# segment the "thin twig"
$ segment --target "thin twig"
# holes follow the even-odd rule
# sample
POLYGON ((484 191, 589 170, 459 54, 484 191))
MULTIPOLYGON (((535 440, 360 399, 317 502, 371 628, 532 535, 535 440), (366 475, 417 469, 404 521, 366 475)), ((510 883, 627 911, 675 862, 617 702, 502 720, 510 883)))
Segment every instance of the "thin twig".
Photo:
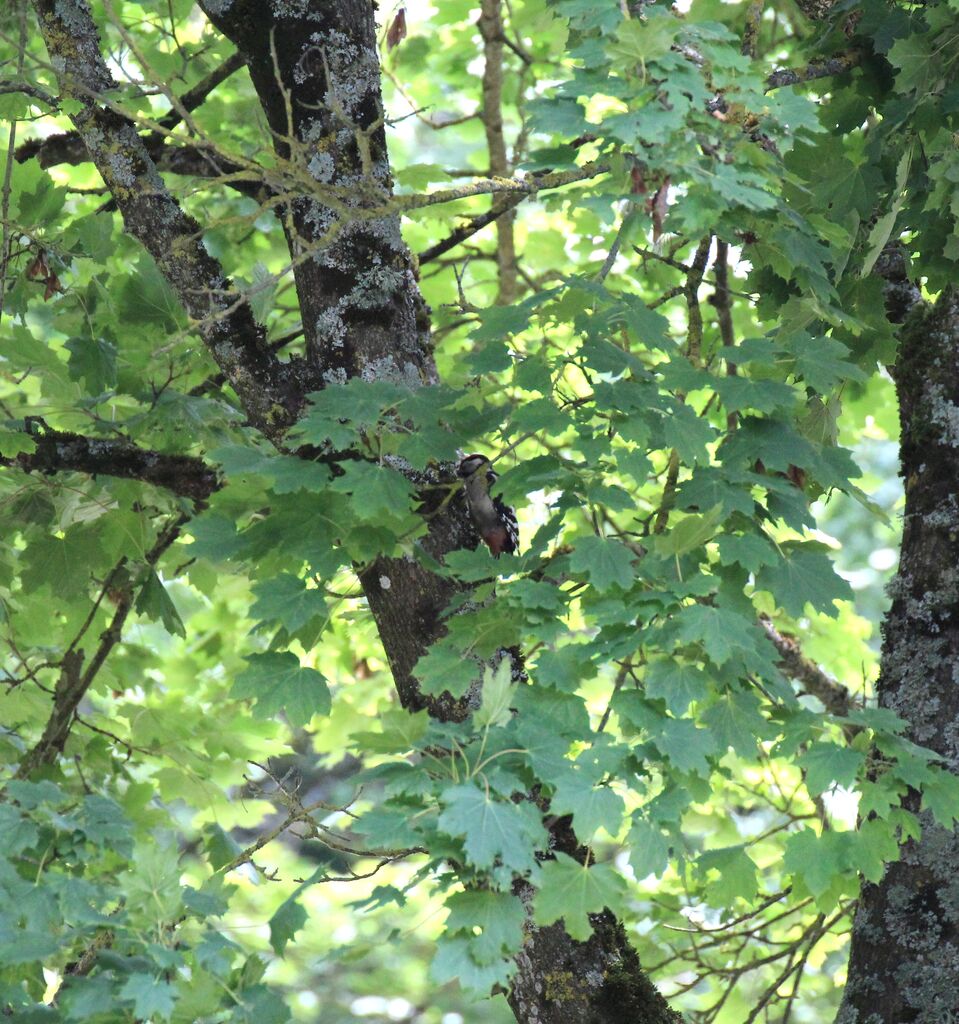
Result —
MULTIPOLYGON (((712 237, 708 235, 700 241, 690 267, 680 264, 686 272, 686 282, 683 290, 687 301, 687 335, 686 356, 695 367, 699 365, 701 358, 703 323, 698 293, 706 268, 712 237)), ((671 449, 661 502, 654 521, 653 532, 659 535, 665 531, 670 513, 675 501, 680 463, 678 451, 671 449)), ((676 399, 684 401, 686 396, 679 392, 676 399)))
POLYGON ((613 702, 617 694, 622 687, 631 670, 631 661, 627 658, 620 667, 615 679, 613 689, 606 707, 596 730, 597 734, 603 732, 609 720, 611 714, 613 702))
MULTIPOLYGON (((718 239, 716 256, 713 265, 716 284, 716 290, 713 300, 716 310, 721 339, 726 350, 735 348, 735 336, 732 318, 730 295, 728 284, 728 243, 718 239)), ((731 431, 738 427, 738 411, 727 411, 727 429, 731 431)), ((728 376, 737 376, 737 365, 727 357, 726 362, 726 371, 728 376)))
MULTIPOLYGON (((17 778, 27 778, 37 767, 52 763, 63 750, 76 717, 77 708, 109 655, 121 640, 123 627, 133 606, 134 594, 134 582, 130 581, 119 590, 115 613, 107 629, 101 634, 100 641, 85 669, 83 651, 71 650, 65 653, 61 661, 61 673, 56 685, 52 710, 40 740, 22 759, 17 772, 17 778)), ((189 519, 188 514, 182 513, 170 521, 160 534, 144 560, 152 570, 162 556, 178 537, 182 527, 189 519)))
MULTIPOLYGON (((481 12, 478 24, 484 51, 484 69, 482 79, 482 119, 486 135, 491 177, 507 177, 511 172, 504 135, 502 110, 504 29, 500 0, 481 0, 481 12)), ((492 202, 491 212, 500 211, 496 219, 498 283, 497 305, 508 305, 515 300, 517 293, 517 268, 514 235, 515 203, 510 203, 508 196, 495 196, 492 202)))
POLYGON ((421 266, 443 255, 504 215, 508 210, 513 209, 526 199, 526 195, 513 195, 505 198, 502 204, 483 213, 470 218, 461 225, 453 230, 447 238, 437 243, 420 253, 417 258, 421 266))

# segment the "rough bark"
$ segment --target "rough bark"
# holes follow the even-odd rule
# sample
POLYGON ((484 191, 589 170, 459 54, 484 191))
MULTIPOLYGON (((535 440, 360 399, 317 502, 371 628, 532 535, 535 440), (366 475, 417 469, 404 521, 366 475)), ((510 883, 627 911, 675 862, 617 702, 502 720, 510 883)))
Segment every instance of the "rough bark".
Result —
POLYGON ((383 206, 392 197, 392 178, 387 154, 373 7, 367 0, 343 0, 334 4, 273 5, 275 13, 256 0, 237 0, 232 4, 204 3, 205 12, 246 58, 249 72, 272 133, 276 152, 307 185, 287 206, 283 220, 292 259, 310 366, 325 385, 343 383, 350 377, 389 378, 417 386, 437 380, 429 342, 429 323, 413 274, 410 255, 401 237, 399 215, 361 216, 362 211, 383 206))
POLYGON ((51 473, 69 471, 140 480, 203 504, 221 485, 216 470, 197 457, 151 451, 122 440, 89 437, 70 432, 58 431, 43 427, 42 433, 33 428, 26 432, 35 446, 33 452, 25 452, 9 457, 0 457, 0 465, 20 468, 28 472, 51 473))
MULTIPOLYGON (((158 125, 163 131, 153 131, 144 139, 151 151, 151 156, 156 160, 158 150, 165 140, 164 131, 172 131, 183 119, 183 112, 193 111, 203 103, 214 89, 243 66, 243 58, 236 52, 195 86, 177 98, 178 107, 170 111, 159 120, 158 125)), ((81 136, 75 131, 30 140, 16 148, 15 157, 19 163, 33 158, 44 168, 63 163, 76 164, 89 161, 89 154, 81 136)))
POLYGON ((592 916, 593 936, 585 943, 573 942, 559 924, 532 930, 517 960, 518 969, 507 997, 516 1019, 524 1024, 659 1024, 681 1024, 682 1016, 671 1009, 641 967, 637 954, 629 943, 622 925, 608 911, 592 916))
MULTIPOLYGON (((959 772, 959 488, 959 292, 948 288, 932 307, 917 306, 900 329, 900 350, 894 373, 900 405, 901 433, 901 474, 905 480, 906 502, 899 569, 890 589, 892 605, 884 621, 879 701, 908 722, 907 737, 937 752, 951 771, 959 772)), ((938 1024, 959 1019, 959 834, 939 827, 924 812, 922 839, 904 844, 902 860, 888 867, 880 884, 864 884, 855 921, 847 986, 836 1024, 938 1024)), ((915 810, 914 797, 906 801, 915 810)))

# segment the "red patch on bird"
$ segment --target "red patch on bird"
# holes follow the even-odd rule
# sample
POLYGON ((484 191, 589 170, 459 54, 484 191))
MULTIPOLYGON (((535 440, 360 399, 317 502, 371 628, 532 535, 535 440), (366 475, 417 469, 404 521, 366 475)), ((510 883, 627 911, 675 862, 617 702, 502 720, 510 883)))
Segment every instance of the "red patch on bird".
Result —
POLYGON ((504 527, 486 534, 483 538, 487 544, 494 556, 498 556, 504 551, 510 550, 510 545, 508 533, 504 527))

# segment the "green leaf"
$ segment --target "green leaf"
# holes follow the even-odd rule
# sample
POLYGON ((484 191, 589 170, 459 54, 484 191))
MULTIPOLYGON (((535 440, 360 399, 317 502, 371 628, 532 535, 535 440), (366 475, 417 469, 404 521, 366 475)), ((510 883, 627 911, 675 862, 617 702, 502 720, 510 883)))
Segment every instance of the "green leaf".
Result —
POLYGON ((75 380, 83 380, 91 394, 97 395, 115 386, 117 381, 117 346, 103 337, 72 337, 63 344, 70 353, 68 367, 71 378, 75 380))
POLYGON ((596 536, 587 536, 578 540, 570 558, 570 566, 573 571, 587 575, 593 586, 600 591, 607 591, 614 584, 624 589, 628 588, 633 580, 633 572, 631 564, 632 553, 618 541, 596 536))
POLYGON ((751 573, 756 573, 765 565, 774 564, 780 557, 775 547, 763 535, 751 534, 725 534, 716 540, 721 560, 724 565, 738 563, 751 573))
POLYGON ((693 409, 688 406, 676 403, 671 410, 671 414, 663 417, 662 424, 663 434, 666 445, 676 449, 682 461, 689 464, 707 462, 708 458, 707 446, 716 439, 715 431, 706 419, 698 417, 693 409))
POLYGON ((268 316, 275 304, 275 296, 277 284, 277 279, 262 262, 258 261, 253 266, 252 270, 253 282, 249 292, 250 298, 249 303, 255 319, 261 325, 266 323, 268 316))
POLYGON ((417 661, 413 670, 425 693, 435 695, 448 692, 454 697, 462 697, 480 677, 481 666, 477 659, 466 656, 457 646, 446 639, 433 644, 417 661))
POLYGON ((153 621, 160 621, 167 632, 186 638, 186 628, 163 583, 152 569, 148 569, 144 574, 135 605, 136 611, 153 621))
MULTIPOLYGON (((861 272, 861 277, 867 277, 871 273, 877 259, 889 240, 898 217, 906 198, 905 190, 915 146, 914 142, 906 147, 899 160, 890 208, 877 219, 871 230, 866 243, 867 249, 861 272)), ((907 57, 900 51, 896 52, 903 41, 899 41, 890 51, 890 59, 897 63, 901 60, 901 79, 914 55, 907 57)))
POLYGON ((737 652, 755 651, 757 638, 754 626, 741 615, 725 608, 700 604, 694 604, 683 608, 674 618, 678 637, 683 641, 699 644, 715 665, 721 666, 737 652))
POLYGON ((394 408, 410 394, 409 389, 388 380, 367 380, 357 377, 342 384, 330 386, 321 391, 311 393, 308 397, 312 407, 297 426, 319 426, 325 423, 337 423, 342 420, 364 427, 372 427, 388 411, 394 408))
POLYGON ((506 987, 515 968, 515 962, 501 958, 488 963, 478 963, 473 954, 477 944, 475 938, 461 935, 441 936, 437 943, 437 950, 430 971, 431 979, 442 985, 454 980, 459 982, 466 994, 475 998, 488 997, 495 986, 506 987))
POLYGON ((368 731, 353 733, 353 739, 365 752, 378 753, 405 754, 413 748, 426 733, 428 726, 427 711, 412 713, 398 707, 381 713, 377 718, 382 731, 378 732, 368 731))
POLYGON ((41 227, 53 224, 56 216, 64 206, 67 192, 64 186, 57 187, 50 175, 39 167, 35 161, 31 161, 27 166, 19 167, 15 176, 15 194, 14 214, 23 224, 41 227))
MULTIPOLYGON (((840 833, 846 840, 850 866, 860 873, 870 882, 877 884, 882 880, 886 867, 900 856, 900 825, 898 821, 888 822, 877 819, 861 823, 856 832, 840 833)), ((908 834, 907 828, 902 826, 902 835, 908 834)))
POLYGON ((169 1019, 174 1009, 176 988, 172 983, 157 979, 154 975, 145 973, 132 973, 119 991, 119 998, 133 1001, 134 1015, 141 1020, 153 1018, 169 1019))
POLYGON ((653 549, 660 555, 677 557, 692 551, 709 541, 717 531, 724 518, 723 508, 721 504, 715 506, 706 513, 687 515, 672 525, 667 533, 653 538, 653 549))
POLYGON ((321 673, 311 668, 301 666, 298 657, 288 652, 273 652, 253 655, 246 657, 248 665, 235 679, 232 689, 232 696, 239 699, 255 698, 254 716, 264 718, 283 712, 293 727, 308 725, 314 714, 327 715, 331 708, 331 699, 326 680, 321 673))
POLYGON ((686 719, 660 719, 658 733, 653 733, 651 737, 655 744, 679 770, 693 772, 702 776, 708 776, 710 768, 707 758, 717 752, 717 742, 710 732, 696 727, 695 723, 686 719))
POLYGON ((188 886, 183 886, 183 902, 187 911, 196 918, 204 921, 208 919, 224 915, 229 909, 229 901, 238 888, 225 882, 223 875, 209 876, 198 889, 188 886))
POLYGON ((621 61, 627 66, 638 63, 643 64, 647 61, 668 53, 680 30, 682 24, 671 15, 663 13, 658 16, 642 20, 634 18, 621 22, 616 32, 616 41, 609 44, 607 48, 610 56, 621 61))
POLYGON ((7 858, 12 859, 24 851, 34 846, 38 840, 40 835, 38 828, 20 809, 9 804, 3 803, 0 806, 0 854, 7 858))
POLYGON ((374 808, 364 813, 359 821, 355 822, 353 828, 357 833, 368 837, 368 846, 377 848, 400 849, 417 845, 421 842, 422 836, 411 823, 409 811, 386 805, 374 808))
POLYGON ((35 336, 34 331, 22 324, 8 324, 4 329, 4 336, 2 356, 14 370, 33 371, 39 370, 53 378, 62 377, 66 379, 66 366, 60 359, 52 347, 41 340, 43 336, 38 329, 36 333, 41 337, 35 336))
POLYGON ((251 609, 251 615, 260 620, 265 620, 282 626, 290 633, 294 633, 315 617, 328 615, 323 590, 308 587, 305 580, 288 573, 282 573, 275 577, 258 582, 252 589, 256 600, 251 609))
POLYGON ((137 324, 175 331, 182 316, 182 309, 173 291, 151 257, 142 252, 132 273, 125 278, 118 294, 118 315, 121 322, 137 324))
POLYGON ((4 786, 3 793, 14 800, 24 808, 34 809, 44 804, 55 805, 63 804, 67 798, 65 792, 56 784, 48 780, 34 782, 24 779, 13 779, 4 786))
POLYGON ((278 494, 290 494, 302 489, 317 492, 325 491, 331 480, 330 470, 322 464, 305 459, 281 455, 250 444, 238 445, 231 444, 217 447, 209 452, 209 457, 220 464, 229 479, 242 478, 252 474, 273 482, 273 490, 278 494))
POLYGON ((277 956, 283 956, 288 943, 293 940, 295 934, 308 923, 308 915, 298 898, 301 886, 286 900, 282 903, 269 920, 270 938, 270 944, 277 956))
POLYGON ((696 863, 697 868, 704 876, 711 871, 718 871, 719 877, 707 884, 706 895, 710 905, 731 908, 736 904, 737 899, 749 901, 756 896, 758 881, 756 865, 748 855, 743 845, 707 851, 700 855, 696 863))
POLYGON ((951 830, 959 819, 959 786, 953 773, 948 770, 933 766, 932 777, 923 785, 922 792, 923 806, 932 812, 936 820, 944 829, 951 830))
POLYGON ((80 826, 87 839, 98 846, 109 847, 115 852, 128 855, 132 849, 132 825, 120 806, 113 800, 103 794, 91 793, 84 797, 78 817, 80 826))
POLYGON ((850 349, 845 345, 832 337, 814 336, 803 333, 779 339, 785 349, 795 356, 795 372, 807 384, 822 395, 846 381, 863 381, 867 375, 857 366, 848 360, 850 349))
POLYGON ((700 699, 705 695, 710 678, 701 668, 671 658, 653 662, 647 667, 644 679, 645 692, 651 698, 664 700, 669 710, 679 716, 685 712, 691 701, 700 699))
POLYGON ((421 163, 417 162, 405 166, 397 171, 394 176, 399 185, 413 192, 421 192, 427 185, 438 182, 448 182, 450 178, 449 174, 441 165, 433 163, 421 163))
POLYGON ((480 708, 472 715, 477 728, 500 727, 509 723, 512 717, 510 709, 517 686, 512 679, 513 662, 510 654, 504 654, 495 670, 487 666, 484 671, 484 676, 480 708))
POLYGON ((836 618, 838 611, 833 602, 837 600, 852 600, 853 593, 849 583, 837 574, 824 546, 814 543, 788 543, 781 545, 783 557, 770 565, 763 566, 756 575, 756 586, 770 592, 787 613, 794 617, 803 616, 807 603, 817 610, 836 618))
POLYGON ((65 986, 63 992, 58 994, 58 1005, 62 1010, 65 1020, 82 1024, 92 1019, 102 1011, 103 1006, 116 1003, 117 984, 106 974, 95 974, 94 976, 82 979, 82 984, 65 986))
MULTIPOLYGON (((786 384, 768 380, 759 380, 738 374, 735 376, 713 377, 712 385, 728 411, 756 410, 767 413, 794 406, 798 396, 794 388, 786 384)), ((856 367, 847 367, 855 372, 856 367)))
MULTIPOLYGON (((490 306, 479 311, 480 326, 473 330, 472 338, 479 342, 498 343, 506 336, 519 334, 528 327, 534 311, 560 290, 556 288, 536 290, 524 299, 511 305, 498 306, 490 306)), ((507 356, 504 363, 502 353, 506 348, 496 343, 497 359, 494 370, 492 363, 486 373, 506 369, 511 361, 507 356)), ((474 360, 473 365, 474 372, 485 372, 474 360)), ((491 348, 487 345, 485 351, 491 348)))
POLYGON ((58 943, 51 935, 44 933, 20 930, 14 939, 0 940, 0 962, 6 967, 12 967, 37 961, 44 961, 55 955, 58 950, 58 943))
POLYGON ((182 897, 180 855, 174 835, 168 832, 140 833, 130 863, 128 873, 124 880, 127 898, 146 915, 146 920, 153 925, 167 927, 182 910, 182 897))
POLYGON ((853 784, 866 757, 862 752, 825 741, 813 743, 798 759, 798 763, 805 773, 806 787, 811 796, 817 796, 835 784, 849 788, 853 784))
POLYGON ((217 823, 209 823, 203 828, 204 840, 204 845, 210 864, 215 871, 219 871, 223 866, 233 861, 242 851, 242 847, 226 832, 217 823))
MULTIPOLYGON (((669 336, 670 324, 668 319, 661 314, 648 308, 640 299, 623 295, 623 319, 626 325, 639 341, 652 348, 669 349, 672 344, 669 336)), ((638 361, 629 353, 625 353, 621 355, 629 366, 633 366, 638 361)))
POLYGON ((802 882, 815 899, 821 911, 826 911, 832 907, 850 880, 855 882, 855 870, 850 834, 831 830, 818 835, 811 829, 807 827, 788 836, 783 857, 783 868, 802 882))
POLYGON ((331 486, 334 491, 351 494, 351 509, 363 519, 375 519, 384 514, 395 516, 408 514, 416 495, 415 488, 401 473, 387 466, 379 466, 364 462, 351 462, 344 465, 342 474, 335 478, 331 486))
POLYGON ((641 881, 649 875, 662 876, 669 864, 669 844, 662 831, 643 819, 635 819, 627 837, 627 845, 629 849, 629 860, 637 879, 641 881))
POLYGON ((722 694, 701 716, 702 723, 707 726, 715 739, 720 750, 731 747, 741 756, 747 758, 755 756, 758 740, 768 737, 772 731, 769 723, 758 711, 759 703, 756 697, 746 692, 735 691, 722 694))
POLYGON ((534 919, 538 925, 549 925, 562 918, 567 933, 576 940, 586 942, 593 933, 588 914, 601 912, 606 906, 616 911, 624 894, 625 886, 621 877, 610 864, 595 864, 587 868, 565 854, 557 852, 554 860, 544 863, 540 884, 534 900, 534 919))
POLYGON ((778 204, 777 190, 770 187, 763 177, 741 167, 720 162, 712 162, 708 171, 693 172, 694 176, 723 198, 725 202, 758 211, 775 209, 778 204))
POLYGON ((590 843, 597 829, 603 827, 614 840, 619 831, 625 809, 623 799, 607 786, 595 785, 584 771, 565 773, 556 783, 550 806, 551 811, 558 814, 572 814, 574 829, 580 842, 590 843))
POLYGON ((465 838, 464 849, 468 861, 477 868, 491 868, 497 859, 508 869, 522 876, 536 868, 535 853, 546 848, 547 835, 535 806, 528 803, 515 803, 494 799, 489 792, 482 790, 471 782, 446 789, 441 797, 444 808, 439 818, 438 827, 448 835, 465 838))
POLYGON ((36 440, 28 434, 22 432, 0 429, 0 457, 11 458, 21 453, 31 453, 35 451, 37 446, 36 440))
POLYGON ((447 898, 446 904, 449 914, 445 926, 449 933, 463 932, 471 936, 469 951, 471 957, 478 965, 487 965, 514 954, 522 947, 525 910, 520 899, 510 893, 476 889, 471 889, 454 893, 447 898))

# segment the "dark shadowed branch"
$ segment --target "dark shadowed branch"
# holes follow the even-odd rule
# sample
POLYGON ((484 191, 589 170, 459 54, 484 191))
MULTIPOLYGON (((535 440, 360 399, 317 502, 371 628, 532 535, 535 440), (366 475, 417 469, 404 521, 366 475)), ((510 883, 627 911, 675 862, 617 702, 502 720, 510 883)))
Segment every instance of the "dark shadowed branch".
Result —
POLYGON ((0 458, 0 465, 17 468, 29 472, 54 473, 68 471, 138 480, 160 487, 198 502, 205 502, 221 485, 216 470, 201 459, 193 456, 161 453, 142 448, 122 440, 94 438, 74 433, 52 430, 44 427, 41 431, 34 428, 25 432, 35 446, 33 451, 0 458))

